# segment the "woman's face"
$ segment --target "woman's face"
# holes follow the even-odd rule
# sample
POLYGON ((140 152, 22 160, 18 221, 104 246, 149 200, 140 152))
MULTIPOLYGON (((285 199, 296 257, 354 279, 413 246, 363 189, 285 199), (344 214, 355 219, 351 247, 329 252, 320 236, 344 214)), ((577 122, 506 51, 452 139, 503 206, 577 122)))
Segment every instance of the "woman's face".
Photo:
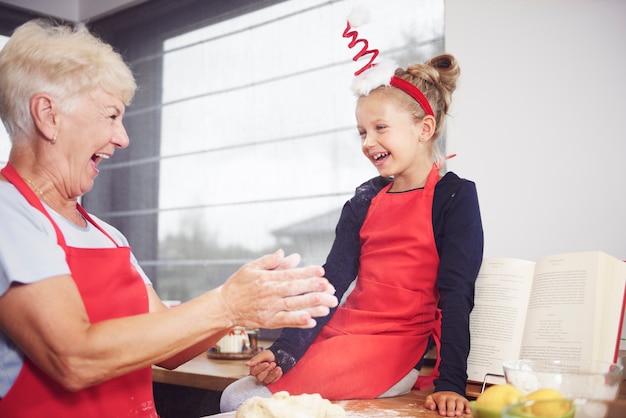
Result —
POLYGON ((109 94, 97 89, 97 91, 81 96, 71 114, 62 114, 58 135, 58 142, 54 146, 61 146, 65 161, 62 175, 65 192, 69 198, 83 195, 93 187, 94 180, 99 173, 98 164, 104 159, 110 158, 114 153, 116 148, 126 148, 130 142, 122 121, 125 109, 124 102, 109 94))
POLYGON ((416 123, 410 112, 397 105, 395 101, 387 95, 375 92, 367 96, 362 96, 357 103, 356 113, 357 125, 362 141, 362 151, 377 169, 380 175, 384 177, 393 177, 397 180, 407 180, 412 183, 422 173, 418 171, 420 162, 426 157, 423 144, 419 142, 421 123, 416 123))

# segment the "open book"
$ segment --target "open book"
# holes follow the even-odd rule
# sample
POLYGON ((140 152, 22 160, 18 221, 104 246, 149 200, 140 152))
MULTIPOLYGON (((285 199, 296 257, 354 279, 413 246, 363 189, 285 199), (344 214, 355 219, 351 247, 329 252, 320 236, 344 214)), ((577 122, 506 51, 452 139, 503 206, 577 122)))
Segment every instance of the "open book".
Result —
POLYGON ((485 258, 476 282, 475 305, 470 317, 471 347, 468 363, 468 381, 499 383, 504 379, 484 376, 503 374, 502 363, 507 360, 526 359, 591 360, 617 362, 626 296, 626 263, 600 251, 547 255, 536 262, 507 258, 485 258))

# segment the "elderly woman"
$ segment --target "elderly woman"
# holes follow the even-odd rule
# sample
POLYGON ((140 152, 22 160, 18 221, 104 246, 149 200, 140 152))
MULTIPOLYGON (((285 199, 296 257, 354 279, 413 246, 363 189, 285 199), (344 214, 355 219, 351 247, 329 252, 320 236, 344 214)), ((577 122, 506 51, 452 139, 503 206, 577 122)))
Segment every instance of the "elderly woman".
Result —
POLYGON ((314 317, 326 315, 338 302, 320 266, 297 268, 298 255, 287 257, 280 251, 244 265, 222 286, 170 310, 160 300, 119 231, 85 211, 76 200, 92 188, 101 160, 111 158, 116 150, 130 144, 121 119, 136 87, 132 74, 119 55, 85 29, 77 30, 33 20, 17 29, 0 54, 0 115, 13 142, 8 163, 0 177, 0 217, 3 223, 0 244, 0 417, 48 416, 73 417, 156 417, 151 381, 151 364, 173 368, 206 350, 234 325, 257 327, 314 327, 314 317))

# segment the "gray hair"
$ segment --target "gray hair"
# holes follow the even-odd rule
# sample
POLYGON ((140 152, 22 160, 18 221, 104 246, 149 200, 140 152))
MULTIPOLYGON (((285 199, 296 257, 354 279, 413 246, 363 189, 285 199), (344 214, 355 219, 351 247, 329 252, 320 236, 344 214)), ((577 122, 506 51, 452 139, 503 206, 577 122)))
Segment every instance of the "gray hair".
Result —
POLYGON ((19 136, 32 134, 34 127, 29 108, 29 100, 37 93, 47 93, 57 99, 63 112, 72 112, 76 99, 83 94, 99 89, 120 99, 127 105, 131 102, 137 87, 133 74, 120 55, 110 46, 91 34, 85 26, 81 25, 75 29, 68 26, 54 24, 44 20, 32 20, 18 27, 0 53, 0 116, 12 141, 19 136))

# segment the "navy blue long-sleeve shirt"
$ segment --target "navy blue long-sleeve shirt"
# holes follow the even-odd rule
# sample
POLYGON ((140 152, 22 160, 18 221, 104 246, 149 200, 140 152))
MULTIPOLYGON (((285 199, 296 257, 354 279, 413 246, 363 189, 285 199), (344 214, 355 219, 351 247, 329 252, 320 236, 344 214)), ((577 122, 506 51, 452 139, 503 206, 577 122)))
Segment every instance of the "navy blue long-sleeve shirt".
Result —
MULTIPOLYGON (((474 284, 483 258, 483 231, 476 189, 473 182, 461 178, 449 171, 435 186, 432 214, 434 236, 440 260, 437 282, 440 295, 439 306, 442 312, 442 323, 439 377, 435 382, 435 391, 452 391, 465 395, 467 376, 466 368, 470 345, 469 316, 474 304, 474 284)), ((360 249, 360 230, 372 199, 391 180, 376 176, 357 188, 354 196, 344 205, 336 230, 336 237, 324 267, 326 276, 336 289, 336 296, 341 299, 358 274, 360 249)), ((317 325, 311 329, 285 328, 278 339, 269 348, 276 356, 278 364, 286 374, 304 354, 321 329, 330 319, 334 313, 334 308, 328 316, 317 319, 317 325)), ((425 353, 419 353, 416 357, 420 357, 425 353)))

